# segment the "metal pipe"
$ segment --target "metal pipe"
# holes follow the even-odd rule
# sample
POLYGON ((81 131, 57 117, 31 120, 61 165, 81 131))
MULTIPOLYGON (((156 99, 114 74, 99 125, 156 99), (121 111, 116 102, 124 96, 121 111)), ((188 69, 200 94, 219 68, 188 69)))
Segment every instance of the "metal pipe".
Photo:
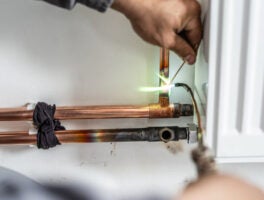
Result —
MULTIPOLYGON (((184 116, 189 116, 193 115, 193 108, 191 104, 172 104, 166 107, 162 106, 159 104, 151 104, 144 106, 135 106, 131 105, 123 106, 77 106, 61 107, 57 107, 55 114, 55 118, 60 120, 81 119, 96 119, 119 118, 170 118, 184 116), (190 112, 185 112, 187 110, 190 112)), ((19 108, 8 108, 0 109, 0 121, 31 121, 33 116, 33 110, 28 110, 27 107, 21 107, 19 108)))
MULTIPOLYGON (((125 129, 116 129, 94 130, 74 130, 56 131, 55 133, 57 137, 61 143, 81 143, 102 142, 117 142, 146 141, 153 142, 160 141, 164 141, 161 133, 164 128, 162 127, 151 127, 149 128, 125 129)), ((15 132, 4 132, 0 133, 0 145, 6 145, 15 144, 13 145, 24 144, 22 145, 36 144, 36 135, 30 135, 25 131, 17 131, 15 132)), ((183 140, 189 138, 188 133, 189 135, 189 128, 185 127, 167 127, 166 130, 170 130, 173 135, 171 138, 166 140, 165 142, 172 141, 172 140, 176 141, 180 139, 183 140)))
MULTIPOLYGON (((160 48, 160 72, 159 70, 160 77, 164 77, 162 78, 169 80, 169 50, 165 48, 160 48)), ((163 107, 164 105, 164 107, 169 105, 169 92, 168 90, 166 91, 161 91, 159 94, 159 104, 163 107)), ((161 87, 167 84, 165 81, 160 78, 159 86, 161 87)))
MULTIPOLYGON (((169 104, 169 91, 168 90, 164 91, 161 91, 159 95, 159 104, 142 105, 144 106, 136 105, 131 105, 101 106, 79 106, 57 107, 54 118, 61 120, 82 119, 97 119, 120 118, 176 118, 182 116, 193 116, 193 106, 190 104, 169 104)), ((26 107, 14 108, 4 108, 0 109, 0 121, 28 121, 32 120, 33 114, 33 110, 26 107)), ((169 76, 169 50, 165 48, 160 48, 160 76, 168 80, 169 76)), ((160 79, 160 86, 167 84, 164 80, 160 79)))

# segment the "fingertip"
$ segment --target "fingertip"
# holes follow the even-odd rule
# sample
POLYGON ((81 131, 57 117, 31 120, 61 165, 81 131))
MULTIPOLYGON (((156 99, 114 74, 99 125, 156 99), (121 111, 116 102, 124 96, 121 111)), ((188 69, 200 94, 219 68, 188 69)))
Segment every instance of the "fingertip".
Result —
POLYGON ((196 60, 196 56, 191 54, 187 55, 184 59, 184 61, 185 61, 190 65, 194 64, 196 60))
POLYGON ((170 49, 172 50, 177 54, 184 60, 189 64, 193 64, 194 63, 196 58, 196 54, 194 50, 188 42, 178 35, 177 36, 176 34, 174 43, 173 48, 170 49))

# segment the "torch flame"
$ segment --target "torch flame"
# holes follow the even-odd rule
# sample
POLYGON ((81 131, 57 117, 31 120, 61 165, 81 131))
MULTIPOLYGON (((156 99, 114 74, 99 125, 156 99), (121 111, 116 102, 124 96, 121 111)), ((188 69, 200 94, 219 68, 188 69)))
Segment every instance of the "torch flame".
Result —
POLYGON ((139 91, 144 92, 153 92, 164 91, 164 92, 168 91, 173 87, 175 86, 172 84, 170 84, 170 80, 159 74, 156 75, 166 84, 159 87, 141 87, 140 86, 139 91))

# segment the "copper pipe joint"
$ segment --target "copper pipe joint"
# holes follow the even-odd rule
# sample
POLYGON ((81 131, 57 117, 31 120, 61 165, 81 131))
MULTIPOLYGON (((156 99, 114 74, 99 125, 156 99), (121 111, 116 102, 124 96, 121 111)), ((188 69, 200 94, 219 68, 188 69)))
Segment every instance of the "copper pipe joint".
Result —
POLYGON ((174 110, 175 112, 173 104, 170 105, 165 107, 160 105, 161 104, 150 104, 149 107, 149 118, 172 118, 174 115, 174 110))
POLYGON ((168 107, 170 103, 169 102, 169 97, 167 93, 162 93, 164 94, 160 94, 159 97, 159 105, 162 107, 168 107))
POLYGON ((181 116, 192 116, 193 114, 193 108, 192 104, 180 104, 177 103, 173 104, 168 105, 170 106, 164 107, 159 104, 151 104, 149 107, 149 118, 178 118, 181 116))

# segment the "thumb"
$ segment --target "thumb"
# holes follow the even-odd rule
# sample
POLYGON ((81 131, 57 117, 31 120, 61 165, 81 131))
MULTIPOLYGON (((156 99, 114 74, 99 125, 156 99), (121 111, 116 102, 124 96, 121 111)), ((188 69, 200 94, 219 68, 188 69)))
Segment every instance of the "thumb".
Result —
POLYGON ((174 51, 177 54, 184 60, 189 64, 194 64, 196 59, 196 55, 194 50, 189 43, 180 36, 176 34, 175 35, 174 43, 171 47, 170 50, 174 51))

